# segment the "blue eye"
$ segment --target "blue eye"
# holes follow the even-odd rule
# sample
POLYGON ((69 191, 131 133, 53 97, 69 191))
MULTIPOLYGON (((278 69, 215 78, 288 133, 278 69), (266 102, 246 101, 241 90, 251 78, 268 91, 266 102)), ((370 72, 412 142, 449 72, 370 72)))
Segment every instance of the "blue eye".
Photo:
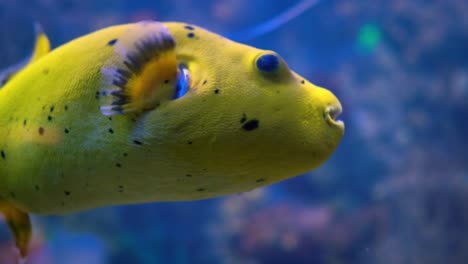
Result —
POLYGON ((280 60, 277 55, 271 54, 267 54, 259 57, 256 62, 256 65, 259 70, 266 73, 270 73, 276 71, 280 66, 280 60))
POLYGON ((189 91, 190 81, 190 74, 186 66, 182 64, 179 67, 176 84, 174 97, 173 98, 174 100, 179 98, 183 96, 189 91))

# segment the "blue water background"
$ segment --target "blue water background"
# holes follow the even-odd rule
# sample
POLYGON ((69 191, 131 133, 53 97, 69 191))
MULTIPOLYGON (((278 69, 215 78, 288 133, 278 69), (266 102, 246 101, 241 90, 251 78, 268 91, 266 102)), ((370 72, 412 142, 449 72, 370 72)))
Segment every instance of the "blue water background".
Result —
MULTIPOLYGON (((276 51, 284 57, 290 67, 314 83, 332 90, 340 99, 345 110, 341 118, 346 122, 346 134, 333 156, 319 170, 249 193, 195 202, 161 203, 98 209, 66 216, 33 216, 35 230, 29 264, 67 263, 175 263, 179 264, 198 263, 313 263, 389 263, 467 263, 468 255, 468 17, 468 2, 455 0, 322 0, 318 5, 273 32, 248 40, 247 44, 276 51)), ((297 1, 245 0, 171 0, 159 1, 141 0, 0 0, 0 68, 6 67, 27 55, 32 45, 32 24, 35 20, 41 23, 55 46, 105 26, 148 19, 190 22, 224 35, 248 29, 284 11, 297 1)), ((15 263, 10 235, 3 221, 0 225, 0 263, 15 263)))

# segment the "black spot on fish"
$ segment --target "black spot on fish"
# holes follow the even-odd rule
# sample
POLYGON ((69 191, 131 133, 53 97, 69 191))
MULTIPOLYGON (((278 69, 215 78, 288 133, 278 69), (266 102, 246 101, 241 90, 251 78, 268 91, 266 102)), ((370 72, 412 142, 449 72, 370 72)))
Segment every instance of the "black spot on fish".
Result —
POLYGON ((133 143, 137 145, 143 145, 143 143, 142 142, 137 140, 133 140, 133 143))
POLYGON ((186 177, 192 177, 192 175, 190 174, 186 174, 186 177))
POLYGON ((10 192, 10 196, 13 198, 17 197, 16 196, 14 192, 10 192))
POLYGON ((64 131, 67 135, 69 133, 69 129, 65 128, 64 131))
POLYGON ((198 192, 202 192, 205 191, 205 188, 198 188, 197 190, 198 192))
POLYGON ((45 131, 43 127, 39 127, 38 131, 39 135, 43 135, 45 131))
POLYGON ((118 40, 119 39, 114 39, 110 40, 107 44, 108 46, 112 46, 116 44, 118 40))
POLYGON ((305 84, 305 80, 301 80, 301 84, 305 84))
POLYGON ((257 119, 253 119, 245 123, 242 127, 243 129, 247 131, 251 131, 257 129, 259 126, 259 121, 257 119))
POLYGON ((191 141, 186 142, 190 145, 192 145, 194 143, 191 141))
POLYGON ((167 84, 171 81, 169 80, 165 80, 164 83, 167 84))
POLYGON ((256 182, 259 183, 263 182, 266 180, 263 178, 259 178, 261 179, 257 179, 256 182))
POLYGON ((40 190, 40 187, 37 185, 35 185, 35 190, 38 191, 40 190))
POLYGON ((6 155, 3 149, 2 151, 1 149, 0 153, 3 160, 7 159, 6 158, 6 155))
POLYGON ((56 106, 51 106, 50 109, 50 113, 52 113, 54 111, 55 107, 56 106))
POLYGON ((65 112, 66 111, 68 110, 68 106, 66 104, 64 107, 65 112))
POLYGON ((215 94, 219 94, 220 90, 219 89, 215 89, 214 92, 215 94))
POLYGON ((120 163, 116 163, 116 167, 121 168, 122 166, 120 163))
POLYGON ((207 82, 207 80, 204 80, 202 84, 203 85, 205 85, 207 82))
POLYGON ((196 35, 192 32, 191 32, 187 34, 187 37, 190 38, 194 38, 195 36, 196 35))
POLYGON ((111 128, 109 128, 108 131, 111 135, 112 134, 114 133, 114 130, 111 128))
POLYGON ((64 191, 64 194, 67 196, 71 195, 71 192, 69 191, 64 191))
POLYGON ((24 119, 23 124, 23 126, 26 126, 27 124, 27 119, 24 119))
POLYGON ((192 30, 196 29, 192 26, 188 25, 187 25, 186 24, 185 29, 192 30))
POLYGON ((126 157, 129 155, 127 153, 123 153, 123 156, 126 157))
POLYGON ((49 122, 52 121, 53 117, 52 119, 52 115, 51 117, 49 114, 48 119, 49 122))

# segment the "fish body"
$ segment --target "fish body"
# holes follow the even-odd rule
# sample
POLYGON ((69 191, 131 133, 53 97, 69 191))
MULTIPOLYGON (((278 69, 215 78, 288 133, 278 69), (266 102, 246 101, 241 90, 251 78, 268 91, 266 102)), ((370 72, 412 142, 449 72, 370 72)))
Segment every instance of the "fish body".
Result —
POLYGON ((20 211, 44 214, 61 214, 103 206, 159 201, 177 201, 202 199, 251 190, 307 172, 323 163, 334 151, 344 132, 343 123, 334 119, 341 111, 341 104, 330 91, 316 86, 291 70, 278 54, 237 43, 199 27, 182 23, 161 23, 148 21, 105 28, 74 40, 34 60, 10 79, 0 90, 0 197, 20 211))

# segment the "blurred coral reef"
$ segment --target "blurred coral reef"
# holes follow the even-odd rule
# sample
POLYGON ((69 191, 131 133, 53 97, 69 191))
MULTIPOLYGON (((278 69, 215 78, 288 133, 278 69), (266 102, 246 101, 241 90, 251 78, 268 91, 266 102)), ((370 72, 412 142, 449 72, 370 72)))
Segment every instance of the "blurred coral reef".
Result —
MULTIPOLYGON (((343 103, 346 135, 333 157, 318 170, 273 186, 247 193, 212 200, 183 203, 161 203, 100 209, 62 217, 34 217, 35 232, 29 264, 56 263, 304 263, 370 263, 374 264, 423 263, 465 263, 468 258, 468 80, 468 2, 455 0, 370 0, 336 1, 325 1, 273 32, 252 40, 247 44, 274 50, 281 54, 293 69, 317 84, 331 89, 343 103)), ((90 0, 0 0, 0 67, 5 67, 26 55, 31 45, 33 19, 41 22, 55 45, 105 26, 145 19, 190 22, 220 33, 238 32, 268 19, 290 6, 292 1, 230 0, 174 0, 170 1, 90 0)), ((0 229, 0 263, 15 263, 15 253, 5 224, 0 229)))

